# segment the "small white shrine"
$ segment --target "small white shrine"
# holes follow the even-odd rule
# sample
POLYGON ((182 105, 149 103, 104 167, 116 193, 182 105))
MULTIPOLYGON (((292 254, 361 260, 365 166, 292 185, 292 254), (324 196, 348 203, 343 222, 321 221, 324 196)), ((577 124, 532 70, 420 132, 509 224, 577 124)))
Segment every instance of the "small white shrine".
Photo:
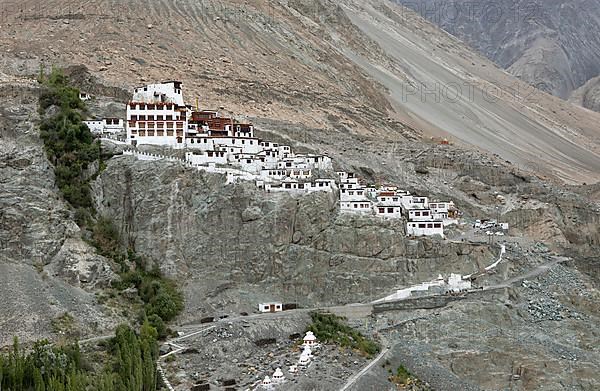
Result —
POLYGON ((272 382, 275 383, 282 383, 285 381, 285 377, 281 369, 279 368, 277 368, 274 373, 272 377, 272 382))
POLYGON ((298 369, 297 365, 291 365, 289 368, 288 372, 292 374, 294 374, 298 372, 298 369))
POLYGON ((303 367, 306 367, 310 364, 311 360, 310 356, 307 355, 303 352, 300 357, 299 361, 299 365, 303 367))
POLYGON ((262 386, 266 388, 270 388, 272 386, 272 382, 269 376, 266 376, 262 382, 262 386))
POLYGON ((311 331, 307 331, 305 336, 303 339, 303 345, 306 347, 312 347, 317 345, 317 339, 313 332, 311 331))
POLYGON ((310 347, 309 346, 305 346, 303 352, 301 353, 307 355, 307 356, 312 358, 312 351, 310 347))

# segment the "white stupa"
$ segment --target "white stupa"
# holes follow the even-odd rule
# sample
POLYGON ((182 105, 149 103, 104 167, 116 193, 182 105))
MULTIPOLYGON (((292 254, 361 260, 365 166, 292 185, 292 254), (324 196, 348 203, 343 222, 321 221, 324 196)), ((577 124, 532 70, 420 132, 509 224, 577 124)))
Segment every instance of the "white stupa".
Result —
POLYGON ((313 332, 312 331, 308 331, 303 339, 303 345, 306 346, 311 347, 316 345, 317 343, 317 339, 313 332))
POLYGON ((307 355, 307 356, 312 358, 312 351, 310 347, 305 345, 304 348, 304 349, 302 353, 303 354, 307 355))
POLYGON ((281 369, 279 368, 277 368, 274 373, 272 377, 272 382, 275 383, 281 383, 285 381, 285 377, 281 369))
POLYGON ((299 361, 299 365, 303 367, 305 367, 309 365, 311 361, 311 360, 310 356, 309 356, 303 352, 300 357, 299 361))
POLYGON ((272 384, 272 382, 268 375, 266 376, 262 382, 262 386, 266 388, 270 388, 272 384))

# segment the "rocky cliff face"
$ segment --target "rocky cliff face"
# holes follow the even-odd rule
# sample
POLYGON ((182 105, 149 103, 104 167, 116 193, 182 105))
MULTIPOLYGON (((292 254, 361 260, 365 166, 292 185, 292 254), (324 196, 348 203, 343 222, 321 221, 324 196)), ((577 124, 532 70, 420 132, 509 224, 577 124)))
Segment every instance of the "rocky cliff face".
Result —
POLYGON ((600 33, 600 16, 597 2, 592 0, 574 1, 557 0, 540 2, 522 0, 514 1, 490 1, 476 2, 464 1, 442 2, 431 0, 422 1, 394 0, 415 10, 432 22, 464 41, 519 78, 545 91, 565 99, 576 89, 600 74, 600 33))
POLYGON ((386 221, 376 218, 340 215, 337 210, 337 194, 320 193, 294 198, 286 194, 269 194, 256 189, 252 182, 225 186, 224 177, 184 168, 174 163, 137 161, 129 157, 118 157, 111 161, 94 186, 99 212, 114 219, 139 254, 157 263, 165 273, 185 279, 189 315, 197 314, 198 307, 208 313, 213 309, 239 308, 252 309, 258 302, 270 300, 297 301, 309 306, 363 302, 385 296, 404 283, 429 279, 439 273, 472 272, 493 259, 495 250, 467 244, 451 244, 433 240, 407 240, 402 221, 386 221))
POLYGON ((105 329, 115 320, 110 315, 103 314, 91 291, 94 287, 106 285, 114 275, 105 259, 97 255, 94 249, 82 240, 79 228, 73 220, 73 213, 62 199, 54 183, 53 167, 48 162, 37 130, 37 87, 31 84, 1 83, 0 90, 3 100, 0 110, 0 284, 5 302, 0 308, 0 346, 10 342, 14 335, 26 340, 51 336, 51 320, 65 313, 72 315, 82 330, 105 329))

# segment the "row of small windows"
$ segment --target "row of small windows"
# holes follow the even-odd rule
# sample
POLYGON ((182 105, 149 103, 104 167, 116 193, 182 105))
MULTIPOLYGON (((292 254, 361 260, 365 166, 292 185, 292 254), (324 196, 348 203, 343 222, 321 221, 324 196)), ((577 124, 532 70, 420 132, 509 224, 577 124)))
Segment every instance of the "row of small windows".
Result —
POLYGON ((163 104, 165 105, 157 104, 140 104, 132 103, 128 105, 131 110, 173 110, 175 106, 176 105, 170 104, 163 104))
POLYGON ((347 203, 346 202, 345 207, 350 208, 359 209, 367 209, 371 208, 371 204, 367 203, 347 203))
POLYGON ((130 120, 135 121, 146 121, 144 120, 155 121, 153 120, 161 121, 165 120, 168 121, 173 120, 177 120, 177 119, 176 115, 145 115, 131 115, 131 116, 130 120))
MULTIPOLYGON (((164 122, 166 123, 160 122, 147 122, 149 123, 143 122, 138 122, 137 125, 138 128, 146 128, 150 129, 159 128, 157 129, 166 128, 170 129, 174 128, 174 123, 172 122, 164 122)), ((177 123, 175 127, 179 130, 183 130, 183 123, 177 123)), ((128 126, 133 127, 137 126, 135 122, 130 122, 128 126)), ((135 128, 130 131, 135 131, 135 128)))
POLYGON ((442 228, 442 224, 440 223, 421 223, 417 224, 415 223, 411 223, 411 225, 414 229, 415 228, 417 227, 421 229, 430 228, 442 228))

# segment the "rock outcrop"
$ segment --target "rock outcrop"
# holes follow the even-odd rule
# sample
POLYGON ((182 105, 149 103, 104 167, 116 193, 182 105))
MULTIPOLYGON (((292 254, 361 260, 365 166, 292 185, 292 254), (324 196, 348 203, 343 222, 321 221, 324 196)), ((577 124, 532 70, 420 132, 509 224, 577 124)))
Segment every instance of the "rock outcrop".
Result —
POLYGON ((25 340, 51 336, 51 322, 53 318, 67 312, 73 316, 84 330, 93 327, 104 327, 111 322, 111 317, 103 314, 91 291, 94 287, 106 285, 114 276, 106 259, 96 254, 95 249, 82 240, 79 228, 73 220, 73 212, 63 200, 55 185, 53 168, 46 158, 42 142, 39 137, 37 125, 37 87, 30 85, 10 84, 0 86, 3 101, 0 110, 0 284, 5 302, 0 308, 0 345, 11 342, 13 335, 25 340))
POLYGON ((277 193, 265 193, 249 183, 226 185, 223 176, 205 173, 170 162, 146 162, 123 156, 113 158, 94 184, 98 212, 113 219, 136 252, 159 266, 163 272, 174 277, 185 277, 188 311, 209 306, 220 308, 241 306, 247 309, 264 300, 297 301, 309 306, 363 302, 385 296, 404 283, 435 277, 439 273, 472 272, 496 256, 486 247, 424 239, 412 240, 406 239, 404 222, 377 218, 340 215, 337 209, 337 193, 319 193, 298 197, 277 193))

